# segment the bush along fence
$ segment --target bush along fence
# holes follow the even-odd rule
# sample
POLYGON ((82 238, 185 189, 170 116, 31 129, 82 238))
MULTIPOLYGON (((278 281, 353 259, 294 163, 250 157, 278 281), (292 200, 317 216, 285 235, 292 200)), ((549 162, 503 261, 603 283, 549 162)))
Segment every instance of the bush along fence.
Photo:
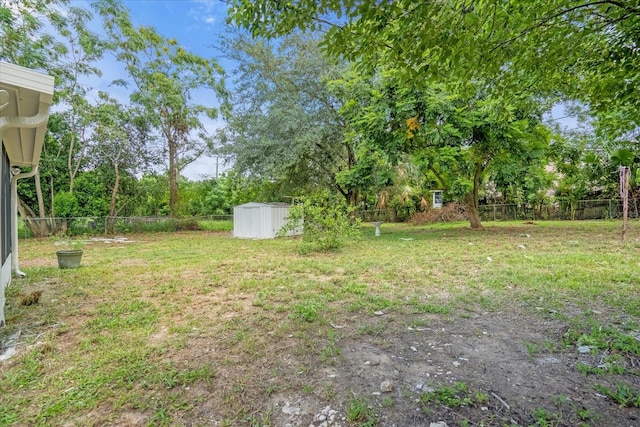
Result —
MULTIPOLYGON (((483 205, 479 207, 481 219, 485 221, 498 220, 517 220, 521 219, 540 220, 544 219, 555 220, 577 220, 600 219, 621 219, 623 210, 622 201, 618 199, 607 199, 603 200, 597 200, 557 201, 553 203, 545 203, 534 206, 530 205, 507 204, 483 205)), ((629 218, 640 218, 639 212, 640 207, 637 200, 629 200, 628 205, 629 218)))
MULTIPOLYGON (((558 201, 533 205, 527 204, 498 204, 480 205, 478 209, 482 221, 515 220, 577 220, 600 219, 617 219, 622 218, 622 201, 618 199, 558 201)), ((429 209, 423 212, 414 211, 409 215, 404 212, 398 212, 393 209, 368 210, 357 212, 363 222, 372 222, 376 221, 391 222, 409 221, 417 224, 421 223, 453 221, 466 219, 463 205, 455 203, 448 203, 441 209, 429 209)), ((629 200, 628 207, 629 218, 640 219, 640 205, 637 200, 629 200)))
POLYGON ((233 224, 233 215, 211 215, 205 216, 173 219, 168 217, 83 217, 61 218, 22 218, 19 224, 19 237, 23 238, 61 234, 74 235, 91 235, 120 234, 142 232, 169 232, 195 230, 230 231, 233 224))

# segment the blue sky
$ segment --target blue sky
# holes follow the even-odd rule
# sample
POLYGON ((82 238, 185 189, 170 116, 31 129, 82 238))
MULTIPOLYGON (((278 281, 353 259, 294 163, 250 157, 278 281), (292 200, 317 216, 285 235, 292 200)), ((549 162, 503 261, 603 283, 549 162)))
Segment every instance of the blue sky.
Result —
MULTIPOLYGON (((226 11, 228 7, 225 2, 218 0, 129 0, 123 2, 130 11, 132 22, 136 25, 153 26, 162 36, 174 38, 188 50, 203 57, 217 57, 222 66, 229 72, 232 65, 221 60, 219 52, 213 47, 216 43, 217 37, 225 28, 226 11)), ((204 156, 185 168, 183 175, 192 180, 198 180, 207 177, 215 176, 216 170, 216 158, 204 156)), ((208 120, 205 124, 210 134, 223 125, 222 120, 214 121, 208 120)), ((197 100, 208 104, 216 101, 209 99, 197 100)))
POLYGON ((130 9, 132 22, 136 25, 154 26, 163 36, 177 39, 181 45, 193 52, 205 57, 215 56, 216 52, 211 46, 215 44, 217 34, 224 30, 227 8, 227 4, 219 0, 126 0, 122 2, 130 9))
MULTIPOLYGON (((233 65, 223 59, 214 46, 217 42, 218 35, 225 30, 227 4, 219 0, 123 0, 122 2, 129 10, 132 23, 136 26, 152 26, 163 36, 176 39, 178 43, 190 51, 206 58, 216 58, 227 72, 232 72, 233 65)), ((129 92, 124 88, 110 85, 112 81, 126 77, 122 65, 117 63, 114 58, 108 56, 101 62, 102 77, 88 82, 97 98, 97 90, 105 91, 122 103, 129 103, 129 92)), ((183 175, 192 180, 215 176, 216 170, 216 159, 204 156, 185 168, 183 175)), ((217 106, 218 102, 209 91, 201 94, 193 94, 196 102, 210 106, 217 106)), ((224 125, 223 121, 204 118, 203 122, 210 135, 218 128, 224 125)), ((87 0, 72 0, 72 3, 82 3, 84 7, 88 7, 87 0)), ((92 28, 95 32, 100 32, 102 28, 92 28)), ((100 21, 96 19, 93 25, 100 25, 100 21)), ((220 163, 220 173, 224 169, 220 163)))

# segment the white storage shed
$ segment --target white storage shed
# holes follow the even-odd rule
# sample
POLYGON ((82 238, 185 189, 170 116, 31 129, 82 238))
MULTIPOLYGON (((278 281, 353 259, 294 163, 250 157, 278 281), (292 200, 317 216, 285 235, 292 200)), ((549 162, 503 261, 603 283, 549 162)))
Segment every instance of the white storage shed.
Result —
MULTIPOLYGON (((234 207, 234 226, 233 237, 260 239, 275 238, 280 229, 286 224, 289 211, 290 205, 283 203, 260 203, 252 202, 234 207)), ((302 226, 299 230, 289 231, 286 235, 293 235, 302 233, 302 226)))

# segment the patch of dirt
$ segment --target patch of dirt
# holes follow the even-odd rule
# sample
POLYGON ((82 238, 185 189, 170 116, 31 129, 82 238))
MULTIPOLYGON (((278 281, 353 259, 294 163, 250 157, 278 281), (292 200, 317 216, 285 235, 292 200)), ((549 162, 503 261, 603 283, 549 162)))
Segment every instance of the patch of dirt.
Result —
MULTIPOLYGON (((273 407, 272 423, 278 426, 330 426, 361 425, 347 423, 348 403, 356 398, 364 399, 371 407, 379 426, 422 426, 441 421, 449 426, 468 425, 501 426, 505 425, 530 426, 544 418, 553 426, 640 426, 640 410, 620 407, 595 389, 595 384, 607 384, 608 379, 598 376, 585 376, 576 369, 576 363, 588 357, 572 349, 558 353, 543 351, 530 353, 526 343, 542 345, 550 340, 557 341, 565 326, 562 322, 533 314, 485 313, 447 321, 432 316, 423 328, 407 326, 410 319, 389 315, 384 333, 376 335, 353 335, 340 341, 341 355, 334 358, 333 366, 317 366, 308 372, 306 382, 313 385, 313 392, 280 394, 271 398, 268 403, 273 407), (486 397, 485 401, 457 407, 436 402, 424 403, 419 399, 423 393, 463 382, 468 388, 470 397, 480 393, 486 397), (321 390, 332 390, 333 398, 322 398, 321 390), (331 410, 332 418, 322 416, 331 410)), ((633 379, 636 391, 640 385, 637 377, 633 379)))

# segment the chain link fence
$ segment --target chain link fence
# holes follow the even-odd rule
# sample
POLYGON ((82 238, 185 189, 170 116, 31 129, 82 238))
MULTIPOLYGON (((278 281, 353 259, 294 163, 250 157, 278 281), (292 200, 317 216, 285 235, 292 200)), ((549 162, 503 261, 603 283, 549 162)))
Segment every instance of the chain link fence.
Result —
POLYGON ((19 227, 19 238, 26 238, 38 235, 43 236, 62 234, 75 235, 93 235, 120 234, 142 232, 167 232, 198 229, 217 230, 232 229, 233 215, 210 215, 204 216, 175 219, 167 217, 84 217, 62 218, 20 218, 19 227))
MULTIPOLYGON (((480 205, 478 209, 481 221, 528 220, 578 220, 601 219, 618 219, 622 217, 622 201, 618 199, 559 201, 534 205, 526 204, 500 204, 480 205)), ((373 210, 359 211, 359 217, 364 222, 382 221, 387 222, 396 222, 400 216, 394 209, 373 210)), ((628 200, 628 218, 640 218, 640 207, 637 200, 628 200)))
MULTIPOLYGON (((61 234, 78 235, 93 235, 120 234, 142 232, 168 232, 190 230, 233 230, 233 215, 211 215, 178 219, 166 217, 87 217, 61 218, 21 218, 18 237, 23 238, 61 234)), ((515 204, 496 204, 479 206, 479 213, 482 221, 524 220, 578 220, 601 219, 620 219, 622 215, 622 201, 618 199, 562 201, 537 205, 515 204)), ((394 209, 377 209, 357 212, 362 222, 371 222, 375 221, 390 222, 398 221, 399 216, 394 209)), ((629 219, 640 219, 640 207, 637 200, 630 200, 628 207, 629 219)))
MULTIPOLYGON (((482 221, 503 220, 522 220, 526 219, 533 220, 578 220, 601 219, 617 219, 622 218, 622 201, 618 199, 606 199, 604 200, 591 200, 563 201, 540 204, 535 206, 522 204, 505 204, 485 205, 479 206, 479 213, 482 221)), ((629 218, 639 218, 639 208, 637 200, 629 200, 628 211, 629 218)))

